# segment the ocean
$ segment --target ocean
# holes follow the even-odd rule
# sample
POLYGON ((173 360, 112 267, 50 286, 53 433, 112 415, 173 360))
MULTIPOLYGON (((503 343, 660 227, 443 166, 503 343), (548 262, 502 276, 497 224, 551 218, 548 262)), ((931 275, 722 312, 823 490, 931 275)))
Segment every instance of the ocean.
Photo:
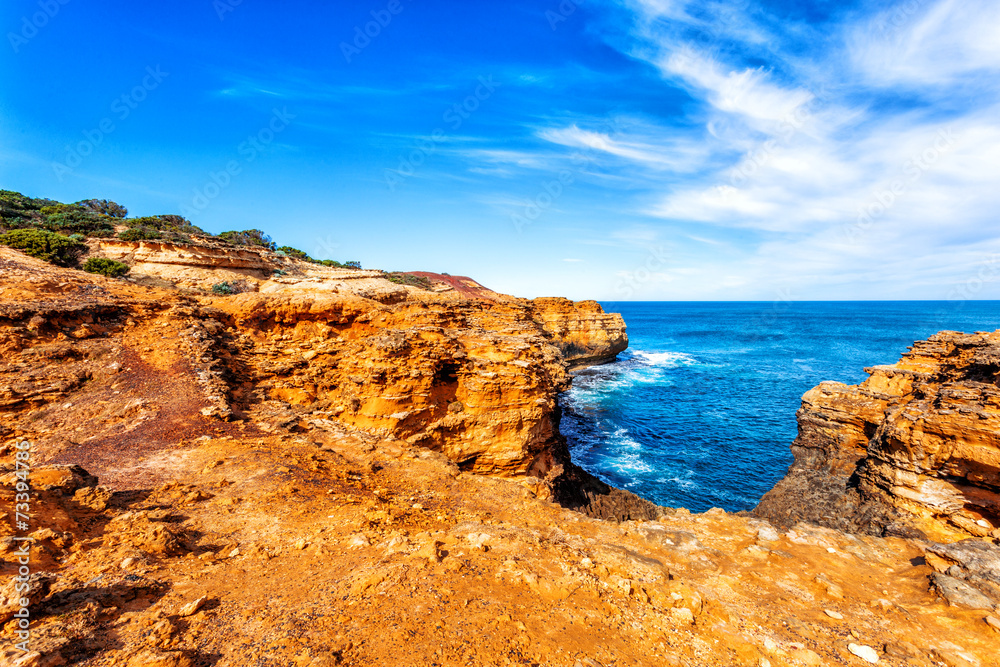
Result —
POLYGON ((797 432, 796 414, 802 394, 826 379, 852 384, 865 380, 864 367, 895 363, 911 344, 941 330, 992 331, 1000 328, 1000 301, 916 302, 602 302, 604 310, 624 315, 631 344, 616 362, 579 371, 574 376, 572 388, 560 397, 563 410, 562 433, 567 436, 574 461, 607 482, 663 505, 701 511, 718 506, 728 511, 749 510, 785 473, 792 459, 789 447, 797 432))

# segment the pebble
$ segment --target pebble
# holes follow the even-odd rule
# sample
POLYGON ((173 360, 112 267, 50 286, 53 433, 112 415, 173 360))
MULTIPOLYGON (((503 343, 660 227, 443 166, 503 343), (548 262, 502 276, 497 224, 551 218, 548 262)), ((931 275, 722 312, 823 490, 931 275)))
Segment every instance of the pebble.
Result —
POLYGON ((851 643, 848 648, 851 653, 868 662, 874 664, 879 662, 879 658, 878 655, 874 649, 868 646, 851 643))
POLYGON ((812 650, 804 648, 798 648, 791 653, 791 657, 795 660, 809 666, 819 666, 823 664, 822 658, 812 650))
POLYGON ((357 548, 370 546, 370 541, 368 537, 363 534, 360 534, 353 536, 349 542, 349 546, 353 548, 357 548))
POLYGON ((780 537, 780 535, 776 529, 769 525, 765 525, 758 529, 757 533, 757 537, 759 540, 768 542, 777 541, 780 537))
POLYGON ((830 610, 824 610, 824 613, 831 618, 838 620, 843 620, 843 615, 838 612, 830 610))
POLYGON ((669 613, 672 619, 676 622, 685 625, 692 625, 695 621, 693 613, 691 610, 685 607, 678 607, 670 609, 669 613))
POLYGON ((120 567, 122 570, 127 569, 136 562, 136 559, 132 557, 127 557, 121 562, 120 567))
POLYGON ((207 601, 207 596, 203 596, 195 600, 186 605, 179 610, 178 615, 181 617, 186 617, 191 616, 199 611, 207 601))
POLYGON ((992 616, 986 616, 984 620, 987 624, 995 630, 995 631, 1000 632, 1000 620, 992 616))

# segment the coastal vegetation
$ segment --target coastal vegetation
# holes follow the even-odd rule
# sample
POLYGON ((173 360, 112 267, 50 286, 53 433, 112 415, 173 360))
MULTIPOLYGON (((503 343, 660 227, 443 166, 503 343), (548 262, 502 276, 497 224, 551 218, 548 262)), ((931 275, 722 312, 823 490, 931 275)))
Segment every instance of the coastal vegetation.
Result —
POLYGON ((14 229, 0 234, 0 244, 19 250, 31 256, 56 265, 68 267, 74 265, 78 257, 86 249, 86 245, 77 239, 41 229, 14 229))
POLYGON ((106 258, 92 257, 87 259, 82 268, 85 272, 102 275, 113 278, 123 277, 129 273, 130 268, 127 264, 106 258))
POLYGON ((392 283, 411 286, 430 291, 432 291, 433 284, 428 278, 404 272, 387 272, 384 277, 392 283))
POLYGON ((128 208, 108 199, 88 199, 69 204, 47 199, 33 198, 11 190, 0 190, 0 243, 61 266, 73 266, 78 258, 89 251, 84 240, 113 238, 132 242, 157 240, 182 245, 198 242, 223 243, 231 246, 256 248, 319 265, 335 268, 361 269, 360 262, 313 258, 303 251, 289 246, 278 246, 267 233, 258 229, 224 231, 216 235, 207 232, 180 215, 168 214, 128 218, 128 208))

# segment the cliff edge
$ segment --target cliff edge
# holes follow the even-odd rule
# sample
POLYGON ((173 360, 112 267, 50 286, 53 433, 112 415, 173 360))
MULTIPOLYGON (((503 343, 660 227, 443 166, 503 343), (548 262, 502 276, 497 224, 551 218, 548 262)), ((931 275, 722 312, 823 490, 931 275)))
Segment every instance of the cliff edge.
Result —
POLYGON ((942 332, 913 345, 897 364, 866 369, 871 377, 856 387, 828 381, 804 394, 798 415, 799 433, 791 448, 796 459, 785 478, 763 498, 755 513, 785 526, 804 520, 851 532, 900 533, 950 539, 966 537, 1000 537, 1000 332, 969 334, 942 332))

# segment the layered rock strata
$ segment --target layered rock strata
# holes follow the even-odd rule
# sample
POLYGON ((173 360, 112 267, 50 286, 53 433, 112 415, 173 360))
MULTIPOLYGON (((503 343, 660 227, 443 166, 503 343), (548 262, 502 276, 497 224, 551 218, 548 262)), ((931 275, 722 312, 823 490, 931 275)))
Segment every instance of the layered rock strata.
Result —
POLYGON ((801 519, 852 531, 920 530, 931 536, 1000 537, 1000 332, 968 334, 943 332, 914 344, 896 365, 869 368, 870 379, 855 387, 827 381, 806 393, 798 413, 799 434, 792 447, 795 460, 786 477, 763 498, 755 513, 786 525, 801 519))
MULTIPOLYGON (((168 377, 197 388, 194 398, 201 417, 252 421, 262 415, 284 415, 304 429, 331 422, 442 452, 462 469, 484 474, 525 475, 554 480, 570 462, 558 430, 557 394, 568 387, 570 366, 611 359, 628 345, 622 316, 607 314, 594 302, 575 303, 562 299, 523 300, 493 293, 491 298, 469 298, 458 292, 441 294, 394 284, 378 276, 345 276, 345 272, 297 263, 302 275, 275 275, 253 292, 229 297, 160 289, 144 271, 145 265, 172 266, 192 260, 188 268, 214 262, 219 271, 266 265, 267 255, 239 249, 230 256, 205 248, 163 250, 152 245, 134 256, 139 265, 131 282, 109 281, 24 260, 21 269, 39 287, 54 285, 53 294, 0 305, 0 347, 19 361, 5 371, 9 381, 0 386, 0 408, 15 412, 67 399, 93 378, 108 375, 109 358, 136 355, 135 363, 159 357, 168 377), (129 339, 148 330, 160 338, 155 344, 136 351, 129 339), (52 359, 69 361, 52 367, 52 359)), ((163 388, 190 395, 191 389, 163 388)))

